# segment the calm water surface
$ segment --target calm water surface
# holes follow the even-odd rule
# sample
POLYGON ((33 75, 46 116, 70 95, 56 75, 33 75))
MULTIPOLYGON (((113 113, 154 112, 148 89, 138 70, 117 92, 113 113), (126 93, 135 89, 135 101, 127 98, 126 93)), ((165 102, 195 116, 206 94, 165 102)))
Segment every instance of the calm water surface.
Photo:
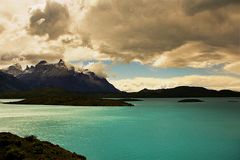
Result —
POLYGON ((137 160, 141 159, 148 160, 240 160, 240 102, 228 102, 231 100, 236 100, 240 101, 238 98, 204 98, 205 103, 177 103, 178 99, 145 99, 141 102, 132 102, 137 106, 133 107, 118 107, 114 108, 94 107, 75 107, 53 106, 40 106, 12 105, 0 104, 0 132, 7 131, 23 136, 32 134, 43 140, 51 141, 52 143, 56 143, 67 149, 87 156, 88 160, 137 160))

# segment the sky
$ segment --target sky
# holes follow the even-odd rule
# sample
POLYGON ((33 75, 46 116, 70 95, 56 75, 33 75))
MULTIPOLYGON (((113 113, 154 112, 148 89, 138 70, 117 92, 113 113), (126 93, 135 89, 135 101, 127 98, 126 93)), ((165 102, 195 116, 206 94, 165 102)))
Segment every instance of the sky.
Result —
POLYGON ((184 85, 205 87, 218 90, 225 89, 240 90, 240 0, 234 0, 130 0, 9 0, 0 0, 0 68, 5 68, 10 65, 18 63, 24 66, 28 64, 35 64, 42 60, 46 60, 52 63, 63 59, 68 63, 77 66, 86 68, 106 78, 120 90, 129 91, 138 91, 144 88, 154 89, 175 87, 184 85))

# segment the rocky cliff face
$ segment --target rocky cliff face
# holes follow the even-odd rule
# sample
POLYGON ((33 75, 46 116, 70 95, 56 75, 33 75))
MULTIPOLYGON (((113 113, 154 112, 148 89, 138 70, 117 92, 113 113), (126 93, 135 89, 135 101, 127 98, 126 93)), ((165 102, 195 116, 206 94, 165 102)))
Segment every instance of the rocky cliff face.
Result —
POLYGON ((75 71, 75 68, 66 64, 63 60, 58 61, 60 62, 54 64, 50 64, 45 61, 41 61, 35 66, 28 67, 20 73, 16 74, 14 74, 11 72, 5 70, 5 72, 11 74, 16 77, 16 79, 20 81, 20 83, 22 83, 27 84, 28 89, 50 88, 58 88, 67 90, 71 91, 84 92, 101 92, 101 93, 105 92, 112 93, 119 92, 119 90, 117 89, 104 78, 96 75, 95 73, 88 71, 83 72, 75 71))

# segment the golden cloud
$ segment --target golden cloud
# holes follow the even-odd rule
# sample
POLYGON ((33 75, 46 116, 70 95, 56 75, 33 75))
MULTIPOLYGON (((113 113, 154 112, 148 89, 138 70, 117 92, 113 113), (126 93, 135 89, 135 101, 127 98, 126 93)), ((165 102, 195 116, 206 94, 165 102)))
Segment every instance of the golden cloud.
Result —
POLYGON ((224 68, 225 70, 231 73, 235 74, 240 75, 240 61, 230 64, 226 65, 224 68))
POLYGON ((236 90, 240 91, 240 79, 235 77, 225 76, 208 76, 192 75, 190 76, 177 77, 169 78, 162 78, 142 77, 138 77, 131 79, 129 79, 111 80, 111 83, 119 89, 123 91, 134 92, 139 91, 145 88, 152 89, 170 88, 180 86, 199 86, 206 87, 210 89, 218 89, 216 90, 229 89, 236 90))
POLYGON ((99 76, 102 77, 107 78, 108 74, 107 75, 107 70, 108 70, 106 65, 102 63, 96 62, 98 63, 90 63, 83 68, 85 68, 93 72, 99 76))

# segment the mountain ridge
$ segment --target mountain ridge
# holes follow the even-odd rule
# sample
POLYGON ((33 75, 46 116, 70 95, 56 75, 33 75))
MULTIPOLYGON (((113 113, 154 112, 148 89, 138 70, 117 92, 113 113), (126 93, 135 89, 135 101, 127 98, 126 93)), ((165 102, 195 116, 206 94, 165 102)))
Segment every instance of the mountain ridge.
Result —
POLYGON ((97 92, 93 93, 88 92, 78 92, 68 91, 60 89, 54 88, 46 88, 38 89, 23 91, 18 91, 6 92, 0 93, 0 98, 15 98, 19 99, 30 98, 43 97, 47 96, 52 97, 78 97, 99 98, 125 98, 129 99, 134 98, 176 98, 207 97, 240 97, 240 92, 228 90, 222 90, 218 91, 214 90, 209 90, 203 87, 201 87, 179 86, 179 87, 167 89, 158 89, 163 91, 156 92, 155 90, 151 90, 147 91, 145 88, 145 92, 135 92, 129 93, 125 92, 111 93, 101 93, 97 92), (198 88, 200 88, 205 91, 205 93, 199 92, 197 92, 198 88), (181 88, 181 91, 177 92, 176 93, 176 88, 181 88), (191 90, 194 89, 195 93, 188 91, 191 90))
POLYGON ((138 92, 133 92, 132 94, 138 97, 142 96, 147 97, 154 97, 158 98, 159 97, 163 98, 168 97, 172 98, 179 97, 232 97, 237 96, 235 97, 240 97, 240 92, 236 91, 228 90, 227 89, 216 91, 218 90, 208 89, 203 87, 189 86, 177 86, 179 87, 164 89, 158 89, 154 90, 146 89, 146 88, 138 92))
POLYGON ((12 70, 17 70, 17 67, 19 68, 19 66, 16 66, 13 65, 7 69, 0 71, 4 74, 12 75, 12 80, 14 76, 16 81, 23 84, 27 84, 27 89, 53 88, 58 88, 70 91, 83 92, 108 92, 112 93, 119 92, 113 85, 108 82, 106 78, 98 76, 93 72, 87 71, 83 72, 76 71, 73 66, 67 66, 61 58, 58 63, 48 63, 44 59, 34 66, 28 67, 20 72, 13 74, 12 70))

